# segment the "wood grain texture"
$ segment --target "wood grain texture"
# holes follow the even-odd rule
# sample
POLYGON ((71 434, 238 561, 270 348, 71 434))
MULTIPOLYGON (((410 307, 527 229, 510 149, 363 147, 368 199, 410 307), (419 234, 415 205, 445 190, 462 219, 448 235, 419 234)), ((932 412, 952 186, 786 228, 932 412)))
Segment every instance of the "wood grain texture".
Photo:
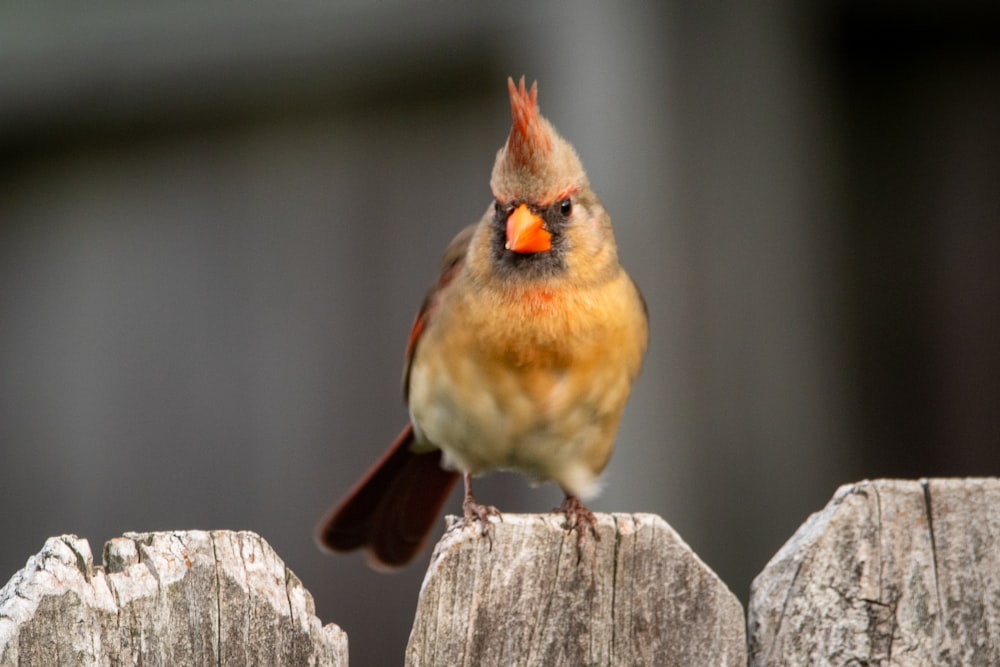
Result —
POLYGON ((776 555, 754 581, 749 606, 750 664, 754 666, 804 665, 895 666, 1000 665, 1000 479, 933 479, 916 481, 881 480, 842 486, 824 510, 814 514, 776 555))
POLYGON ((463 528, 459 519, 448 516, 449 527, 435 549, 422 589, 405 663, 414 666, 445 665, 596 665, 721 666, 746 664, 744 617, 740 602, 662 519, 650 514, 597 514, 600 542, 589 541, 578 562, 575 533, 565 531, 562 515, 504 515, 501 522, 494 522, 492 540, 481 537, 478 524, 463 528))
POLYGON ((105 544, 103 566, 95 566, 88 542, 75 536, 52 537, 0 591, 0 666, 204 665, 299 665, 339 667, 347 665, 347 638, 341 629, 332 623, 324 627, 316 616, 312 596, 263 539, 251 532, 184 532, 128 533, 105 544))

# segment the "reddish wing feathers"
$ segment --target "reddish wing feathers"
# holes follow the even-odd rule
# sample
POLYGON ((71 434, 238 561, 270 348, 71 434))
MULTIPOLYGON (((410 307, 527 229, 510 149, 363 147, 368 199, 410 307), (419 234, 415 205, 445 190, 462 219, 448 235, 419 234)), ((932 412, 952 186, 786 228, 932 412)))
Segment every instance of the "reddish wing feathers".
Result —
POLYGON ((465 256, 475 230, 475 225, 470 225, 457 234, 446 249, 441 262, 441 273, 437 282, 426 296, 412 326, 405 353, 405 369, 403 381, 403 389, 404 399, 408 401, 409 393, 409 376, 414 355, 421 336, 436 309, 442 293, 452 282, 464 264, 465 256))
POLYGON ((373 565, 389 569, 405 565, 420 551, 443 505, 459 477, 458 473, 440 468, 440 450, 418 453, 412 451, 413 437, 412 425, 408 424, 390 449, 368 474, 324 521, 319 532, 319 541, 334 551, 349 551, 364 547, 368 549, 373 565))
MULTIPOLYGON (((318 537, 321 544, 335 551, 351 551, 362 547, 367 548, 373 567, 391 569, 405 565, 420 551, 442 507, 458 479, 460 474, 440 468, 441 452, 436 449, 424 452, 415 452, 411 449, 415 441, 412 423, 407 425, 389 450, 382 458, 322 523, 318 537)), ((470 226, 458 234, 449 245, 443 257, 440 277, 425 299, 413 325, 406 348, 404 395, 408 392, 410 366, 420 339, 436 308, 443 290, 450 285, 461 268, 475 227, 470 226)))
POLYGON ((356 485, 322 523, 318 537, 324 546, 337 551, 349 551, 367 545, 374 514, 381 499, 380 492, 389 487, 395 474, 404 467, 406 460, 405 453, 412 442, 412 427, 409 423, 390 448, 365 476, 356 485))
POLYGON ((374 517, 368 550, 373 562, 390 568, 401 567, 414 558, 422 549, 446 501, 460 476, 457 472, 444 470, 440 465, 441 451, 437 449, 418 454, 407 448, 407 458, 402 470, 396 474, 390 488, 381 502, 374 517))

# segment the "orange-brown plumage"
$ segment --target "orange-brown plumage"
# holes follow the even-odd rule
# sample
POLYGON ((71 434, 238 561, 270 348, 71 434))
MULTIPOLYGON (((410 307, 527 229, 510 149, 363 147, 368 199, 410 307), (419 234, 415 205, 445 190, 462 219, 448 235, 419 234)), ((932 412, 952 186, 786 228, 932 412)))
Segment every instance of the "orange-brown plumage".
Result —
POLYGON ((507 141, 498 153, 490 184, 496 201, 477 224, 464 229, 447 248, 440 278, 420 308, 407 347, 404 387, 412 424, 371 474, 328 516, 319 537, 335 551, 366 547, 375 563, 392 566, 415 551, 413 533, 429 531, 426 516, 436 513, 455 479, 429 473, 428 460, 462 473, 466 483, 465 516, 484 520, 495 510, 474 503, 470 477, 492 470, 509 469, 523 472, 540 482, 555 480, 567 494, 565 509, 582 542, 593 517, 578 499, 597 491, 597 478, 607 464, 632 381, 638 374, 648 339, 645 307, 637 288, 619 264, 610 219, 591 187, 575 151, 538 112, 537 84, 526 90, 523 77, 518 85, 508 79, 513 125, 507 141), (400 524, 401 502, 380 495, 406 492, 408 503, 419 503, 422 509, 404 513, 420 518, 404 528, 400 524), (406 478, 397 486, 386 481, 395 474, 406 478))

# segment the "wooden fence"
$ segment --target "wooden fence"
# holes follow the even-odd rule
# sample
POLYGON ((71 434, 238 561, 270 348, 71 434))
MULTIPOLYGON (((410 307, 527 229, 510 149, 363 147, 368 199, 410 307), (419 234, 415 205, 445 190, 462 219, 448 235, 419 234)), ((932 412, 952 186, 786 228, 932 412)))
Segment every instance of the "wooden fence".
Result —
MULTIPOLYGON (((843 486, 823 510, 811 516, 753 582, 747 617, 735 596, 660 517, 646 514, 598 515, 600 541, 591 541, 581 556, 556 515, 505 515, 488 541, 453 519, 435 551, 422 588, 405 660, 407 665, 628 665, 687 666, 840 665, 855 667, 927 665, 1000 665, 1000 479, 934 479, 917 481, 879 480, 843 486)), ((127 534, 104 545, 103 566, 95 566, 88 542, 73 536, 53 537, 0 591, 0 665, 294 665, 347 666, 347 637, 335 624, 321 625, 310 595, 263 539, 251 532, 189 532, 127 534)))

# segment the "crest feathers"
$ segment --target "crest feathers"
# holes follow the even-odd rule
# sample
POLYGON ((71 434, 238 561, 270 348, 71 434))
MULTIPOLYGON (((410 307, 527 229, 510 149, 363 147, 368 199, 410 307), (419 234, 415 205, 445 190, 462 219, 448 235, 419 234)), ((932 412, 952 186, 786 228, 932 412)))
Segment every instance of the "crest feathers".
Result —
POLYGON ((508 78, 512 118, 513 122, 508 141, 508 159, 519 166, 531 168, 534 161, 548 154, 552 148, 552 141, 548 129, 542 121, 538 110, 537 95, 537 82, 533 83, 531 90, 526 89, 525 78, 522 76, 517 86, 512 78, 508 78))
POLYGON ((586 176, 573 148, 561 137, 547 119, 539 113, 537 82, 527 89, 523 75, 517 85, 508 77, 512 122, 509 137, 498 153, 491 179, 491 188, 496 198, 501 201, 530 200, 538 205, 547 205, 566 193, 586 185, 586 176))

